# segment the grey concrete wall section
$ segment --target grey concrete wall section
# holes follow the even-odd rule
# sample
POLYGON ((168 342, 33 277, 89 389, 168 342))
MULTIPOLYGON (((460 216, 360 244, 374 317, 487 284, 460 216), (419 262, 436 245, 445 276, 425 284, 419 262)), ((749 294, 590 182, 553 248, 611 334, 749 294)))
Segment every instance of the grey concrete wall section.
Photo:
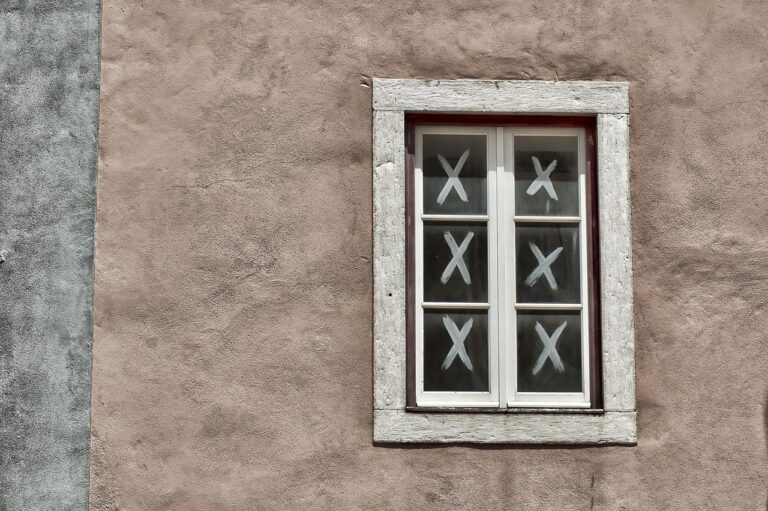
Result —
POLYGON ((5 260, 0 265, 0 510, 83 510, 87 508, 92 318, 93 242, 97 151, 100 6, 97 0, 66 2, 0 1, 0 232, 0 246, 5 260))

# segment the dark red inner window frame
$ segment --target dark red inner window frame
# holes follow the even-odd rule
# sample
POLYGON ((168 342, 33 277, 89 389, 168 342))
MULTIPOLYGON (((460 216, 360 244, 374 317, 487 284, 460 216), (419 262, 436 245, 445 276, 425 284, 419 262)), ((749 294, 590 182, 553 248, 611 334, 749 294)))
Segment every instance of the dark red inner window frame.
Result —
MULTIPOLYGON (((415 287, 414 204, 415 128, 420 125, 504 126, 515 127, 558 127, 585 128, 587 168, 586 192, 587 230, 587 259, 589 305, 587 313, 589 317, 590 375, 591 409, 530 409, 520 408, 478 409, 484 413, 503 412, 509 413, 554 411, 567 412, 601 410, 603 405, 602 378, 599 272, 599 255, 597 205, 597 175, 596 116, 511 115, 480 114, 405 114, 406 179, 406 202, 405 207, 406 225, 406 409, 422 411, 430 407, 418 407, 416 403, 415 330, 415 287)), ((442 407, 440 411, 452 411, 466 412, 474 410, 466 408, 447 409, 442 407)))

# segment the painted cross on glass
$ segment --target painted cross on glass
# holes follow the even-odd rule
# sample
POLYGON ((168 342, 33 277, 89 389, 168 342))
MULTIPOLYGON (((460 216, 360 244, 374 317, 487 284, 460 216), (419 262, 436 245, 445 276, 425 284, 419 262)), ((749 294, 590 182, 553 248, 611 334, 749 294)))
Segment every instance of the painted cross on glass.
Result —
POLYGON ((468 246, 474 235, 474 232, 470 231, 465 237, 460 246, 456 244, 455 240, 450 232, 446 231, 444 234, 444 238, 450 249, 452 254, 452 258, 446 267, 441 277, 441 281, 444 285, 448 282, 455 269, 458 269, 461 276, 465 284, 469 285, 471 282, 471 278, 464 260, 464 254, 468 246))
POLYGON ((532 370, 532 374, 535 375, 541 370, 548 359, 552 361, 553 366, 556 371, 561 373, 566 370, 556 348, 556 344, 560 336, 566 327, 567 322, 563 322, 553 333, 551 336, 548 335, 542 325, 537 321, 534 329, 544 347, 535 364, 532 370))
POLYGON ((558 197, 551 180, 550 176, 557 166, 557 160, 553 160, 548 166, 546 170, 542 170, 541 163, 537 157, 533 156, 532 159, 536 175, 536 179, 532 182, 526 191, 527 194, 532 196, 538 192, 543 187, 552 200, 558 201, 558 197))
POLYGON ((441 367, 444 372, 451 366, 457 355, 466 368, 470 371, 473 371, 473 366, 465 347, 464 342, 468 335, 472 327, 473 322, 472 318, 465 322, 460 331, 453 319, 446 315, 443 318, 443 323, 451 338, 453 344, 450 350, 446 356, 441 367))
POLYGON ((462 169, 470 154, 470 150, 468 148, 461 156, 457 163, 455 168, 452 168, 449 163, 443 155, 439 154, 437 156, 441 166, 447 175, 449 177, 437 198, 437 203, 442 205, 451 191, 455 189, 462 202, 468 202, 467 194, 458 176, 462 169))
POLYGON ((525 281, 526 285, 533 287, 542 275, 545 277, 552 291, 557 290, 558 286, 557 282, 552 272, 551 265, 555 262, 562 251, 564 247, 558 247, 545 257, 537 245, 533 242, 529 242, 529 248, 537 259, 538 265, 529 275, 525 281))

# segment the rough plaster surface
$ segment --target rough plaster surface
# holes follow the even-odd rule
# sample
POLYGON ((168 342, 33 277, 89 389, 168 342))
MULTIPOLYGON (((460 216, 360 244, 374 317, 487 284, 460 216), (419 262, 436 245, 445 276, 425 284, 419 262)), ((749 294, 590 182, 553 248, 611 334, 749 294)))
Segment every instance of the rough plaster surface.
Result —
POLYGON ((0 510, 86 510, 87 504, 92 314, 92 283, 98 103, 99 3, 90 0, 76 2, 0 1, 0 257, 0 324, 0 510))
POLYGON ((104 5, 101 146, 97 240, 91 501, 93 510, 407 509, 642 510, 763 510, 766 505, 766 455, 768 262, 765 117, 768 112, 766 64, 768 4, 756 2, 579 2, 336 2, 332 3, 170 2, 141 3, 111 0, 104 5), (372 446, 371 92, 368 77, 621 80, 631 82, 632 219, 637 357, 638 445, 634 447, 551 448, 442 446, 382 447, 372 446))

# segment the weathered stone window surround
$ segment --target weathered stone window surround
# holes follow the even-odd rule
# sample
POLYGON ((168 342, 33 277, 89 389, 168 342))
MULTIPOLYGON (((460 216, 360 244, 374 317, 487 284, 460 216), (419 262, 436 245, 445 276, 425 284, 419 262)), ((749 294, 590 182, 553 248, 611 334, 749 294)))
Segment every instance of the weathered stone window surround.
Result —
POLYGON ((440 442, 586 444, 636 444, 636 416, 634 362, 634 340, 629 189, 629 107, 628 84, 615 82, 569 82, 482 80, 420 80, 374 79, 373 83, 374 325, 374 442, 440 442), (405 147, 404 140, 405 116, 407 112, 527 114, 592 114, 597 116, 598 188, 603 394, 604 408, 601 413, 583 414, 548 412, 470 413, 406 411, 406 382, 405 147))

